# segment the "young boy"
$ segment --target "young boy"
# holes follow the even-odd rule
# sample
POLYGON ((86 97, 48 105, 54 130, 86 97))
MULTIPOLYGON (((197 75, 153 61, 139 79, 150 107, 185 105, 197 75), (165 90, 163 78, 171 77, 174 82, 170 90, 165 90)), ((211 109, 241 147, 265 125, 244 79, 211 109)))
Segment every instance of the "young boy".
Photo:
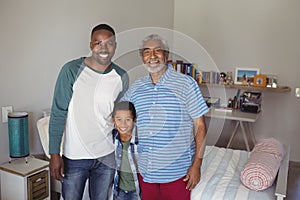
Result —
POLYGON ((123 101, 116 104, 113 111, 112 116, 113 121, 115 125, 115 129, 113 131, 113 135, 115 147, 115 151, 117 168, 114 181, 114 200, 140 200, 140 192, 137 173, 137 143, 138 145, 137 133, 135 125, 136 119, 136 111, 134 106, 131 102, 127 101, 123 101))

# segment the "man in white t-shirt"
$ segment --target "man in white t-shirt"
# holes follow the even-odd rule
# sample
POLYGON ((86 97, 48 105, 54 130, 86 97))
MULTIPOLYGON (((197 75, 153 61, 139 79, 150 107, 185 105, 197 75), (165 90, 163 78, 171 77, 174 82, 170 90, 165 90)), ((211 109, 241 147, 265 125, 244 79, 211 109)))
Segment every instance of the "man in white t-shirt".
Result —
POLYGON ((107 199, 109 190, 112 185, 115 170, 114 147, 111 134, 112 134, 113 124, 111 119, 111 115, 114 105, 128 88, 128 75, 125 70, 110 61, 115 53, 116 45, 115 31, 108 24, 101 24, 93 28, 91 36, 90 48, 93 54, 89 57, 83 57, 69 62, 64 65, 61 70, 56 83, 51 111, 49 130, 49 153, 51 157, 50 162, 50 172, 52 177, 62 182, 62 195, 65 200, 72 199, 72 200, 81 199, 84 189, 86 181, 89 180, 89 194, 91 199, 107 199), (63 157, 60 156, 60 147, 63 135, 64 133, 63 157))

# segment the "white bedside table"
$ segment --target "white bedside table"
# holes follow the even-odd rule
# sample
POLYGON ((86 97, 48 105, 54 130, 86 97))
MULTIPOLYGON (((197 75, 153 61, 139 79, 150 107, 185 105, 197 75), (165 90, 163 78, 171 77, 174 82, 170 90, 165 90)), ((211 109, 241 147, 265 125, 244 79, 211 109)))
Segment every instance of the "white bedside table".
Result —
POLYGON ((43 199, 50 200, 50 185, 49 162, 35 158, 29 157, 28 159, 28 163, 25 162, 25 159, 20 158, 12 161, 11 163, 7 163, 0 165, 1 185, 1 199, 4 200, 45 200, 43 199))

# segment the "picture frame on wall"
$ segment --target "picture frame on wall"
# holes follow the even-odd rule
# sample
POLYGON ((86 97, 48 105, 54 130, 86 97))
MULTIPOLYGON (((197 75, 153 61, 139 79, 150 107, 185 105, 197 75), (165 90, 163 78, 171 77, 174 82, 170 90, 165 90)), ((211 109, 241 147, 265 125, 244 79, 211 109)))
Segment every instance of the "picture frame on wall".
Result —
POLYGON ((253 86, 258 87, 266 87, 267 85, 267 76, 265 75, 254 75, 253 86))
POLYGON ((235 75, 235 79, 234 83, 236 84, 249 85, 253 85, 254 79, 254 75, 258 75, 260 71, 260 69, 258 68, 236 68, 235 75))
POLYGON ((268 74, 265 76, 267 76, 266 80, 267 84, 266 87, 275 88, 277 88, 278 84, 278 77, 276 75, 272 75, 268 74))

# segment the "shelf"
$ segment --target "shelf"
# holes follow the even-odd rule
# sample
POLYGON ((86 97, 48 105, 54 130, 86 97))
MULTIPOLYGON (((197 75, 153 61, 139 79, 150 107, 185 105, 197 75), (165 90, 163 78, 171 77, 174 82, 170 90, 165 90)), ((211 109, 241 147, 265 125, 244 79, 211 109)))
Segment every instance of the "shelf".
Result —
POLYGON ((249 86, 241 85, 235 85, 237 84, 232 85, 214 84, 199 84, 200 87, 219 87, 235 89, 249 90, 254 91, 264 91, 281 92, 290 92, 291 90, 291 88, 287 86, 280 86, 276 88, 262 87, 249 86))

